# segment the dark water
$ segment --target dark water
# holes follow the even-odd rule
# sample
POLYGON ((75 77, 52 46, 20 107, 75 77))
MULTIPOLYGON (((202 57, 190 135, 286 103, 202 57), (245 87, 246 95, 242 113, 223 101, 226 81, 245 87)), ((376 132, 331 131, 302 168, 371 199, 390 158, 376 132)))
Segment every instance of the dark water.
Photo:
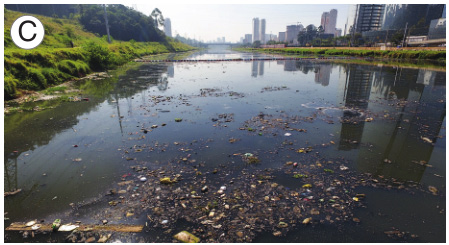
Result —
MULTIPOLYGON (((354 210, 363 222, 336 226, 321 225, 289 232, 286 237, 275 237, 270 233, 258 235, 256 242, 387 242, 402 241, 388 237, 383 233, 393 228, 419 235, 418 242, 445 242, 446 233, 445 210, 446 167, 445 163, 446 133, 445 125, 446 89, 445 72, 421 69, 350 64, 339 64, 317 61, 275 61, 133 64, 111 73, 114 77, 99 81, 85 81, 77 84, 87 92, 88 101, 63 103, 55 108, 36 112, 24 112, 5 116, 4 190, 9 191, 18 188, 23 190, 19 195, 5 198, 6 226, 11 222, 39 219, 50 220, 70 209, 69 203, 87 202, 100 197, 123 175, 129 173, 130 164, 123 152, 137 145, 155 147, 155 151, 149 154, 130 154, 138 161, 148 161, 156 166, 184 156, 176 147, 172 147, 173 142, 195 143, 191 146, 196 151, 195 160, 204 163, 204 169, 213 169, 225 164, 241 169, 240 163, 229 161, 229 154, 249 152, 256 153, 262 162, 255 168, 278 168, 292 158, 292 152, 281 147, 286 140, 294 143, 295 147, 314 146, 314 151, 323 158, 344 159, 348 169, 405 182, 416 182, 424 187, 435 186, 440 194, 436 196, 427 191, 414 193, 365 187, 357 187, 368 196, 366 208, 354 210), (240 130, 241 127, 261 128, 252 120, 262 115, 266 118, 301 118, 296 126, 307 132, 267 129, 260 134, 240 130), (141 138, 142 127, 152 131, 141 138), (231 138, 239 139, 234 144, 228 143, 231 138), (182 123, 175 123, 174 118, 182 118, 182 123), (162 151, 160 145, 170 145, 162 151), (160 127, 151 130, 152 124, 160 127), (368 121, 357 118, 373 118, 368 121), (288 131, 292 136, 284 136, 288 131)), ((191 59, 210 59, 260 57, 265 55, 237 53, 218 47, 192 55, 191 59)), ((287 186, 294 185, 294 179, 285 177, 280 172, 277 183, 287 186)))

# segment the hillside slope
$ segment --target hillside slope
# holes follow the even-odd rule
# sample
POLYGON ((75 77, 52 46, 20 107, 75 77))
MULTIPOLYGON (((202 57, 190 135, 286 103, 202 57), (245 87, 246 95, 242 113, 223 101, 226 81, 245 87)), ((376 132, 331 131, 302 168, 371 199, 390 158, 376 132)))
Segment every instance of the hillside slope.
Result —
POLYGON ((10 29, 12 24, 17 18, 27 14, 4 9, 4 63, 5 67, 4 82, 4 92, 5 100, 16 98, 30 90, 41 90, 61 83, 76 77, 81 77, 93 71, 101 71, 114 68, 136 58, 146 55, 193 50, 193 48, 167 37, 161 42, 112 41, 110 45, 105 37, 99 37, 92 33, 84 31, 82 25, 75 19, 63 19, 34 15, 43 23, 45 30, 45 38, 41 45, 31 50, 24 50, 15 46, 10 37, 10 29))

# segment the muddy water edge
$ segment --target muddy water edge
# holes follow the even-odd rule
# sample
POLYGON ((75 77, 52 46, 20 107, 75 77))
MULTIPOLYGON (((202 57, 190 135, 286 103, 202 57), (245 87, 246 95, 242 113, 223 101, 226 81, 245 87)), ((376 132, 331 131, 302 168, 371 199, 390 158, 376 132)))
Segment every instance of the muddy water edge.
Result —
MULTIPOLYGON (((5 227, 14 222, 26 222, 33 220, 49 224, 58 217, 63 223, 108 224, 144 224, 144 232, 136 234, 114 233, 108 241, 137 242, 172 242, 176 233, 186 230, 206 242, 446 242, 446 174, 445 160, 446 136, 446 90, 445 71, 360 64, 341 64, 317 60, 256 60, 225 62, 169 62, 132 64, 108 73, 112 77, 79 81, 74 85, 83 91, 74 101, 55 104, 54 108, 5 114, 4 192, 23 190, 4 199, 5 227)), ((5 231, 5 242, 96 241, 107 233, 22 233, 5 231)), ((189 59, 242 59, 272 57, 267 55, 235 52, 214 45, 211 49, 192 54, 189 59)), ((40 103, 29 104, 29 108, 43 108, 40 103)))

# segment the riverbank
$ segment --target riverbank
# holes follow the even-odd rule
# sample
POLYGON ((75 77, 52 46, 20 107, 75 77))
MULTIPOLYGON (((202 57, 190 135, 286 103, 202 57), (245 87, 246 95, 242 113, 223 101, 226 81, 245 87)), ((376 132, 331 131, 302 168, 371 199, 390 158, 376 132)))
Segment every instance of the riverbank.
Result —
POLYGON ((299 48, 260 48, 256 49, 252 48, 234 48, 234 50, 244 52, 256 52, 272 54, 293 55, 305 55, 328 56, 345 56, 369 58, 379 58, 399 60, 429 60, 445 62, 446 58, 446 50, 430 50, 417 48, 412 50, 408 49, 386 50, 376 50, 361 48, 356 49, 352 48, 299 48))
MULTIPOLYGON (((194 50, 194 48, 176 41, 170 38, 160 42, 113 41, 109 44, 106 37, 99 37, 91 33, 84 31, 80 23, 76 20, 61 19, 35 15, 44 24, 46 35, 42 45, 32 50, 19 49, 13 44, 9 34, 5 36, 4 65, 5 63, 4 86, 4 92, 5 100, 15 99, 27 94, 46 89, 74 79, 83 77, 93 72, 99 72, 115 68, 137 58, 148 55, 194 50)), ((19 12, 5 10, 5 33, 9 33, 9 29, 13 21, 24 14, 19 12)))

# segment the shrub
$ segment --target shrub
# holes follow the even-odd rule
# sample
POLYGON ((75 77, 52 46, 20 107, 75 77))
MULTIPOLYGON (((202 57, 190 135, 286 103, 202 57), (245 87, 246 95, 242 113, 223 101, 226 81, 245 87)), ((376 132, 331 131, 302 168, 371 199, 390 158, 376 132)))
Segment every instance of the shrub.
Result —
POLYGON ((34 68, 30 67, 29 69, 28 67, 27 82, 24 88, 26 89, 35 90, 43 89, 47 87, 47 82, 45 77, 41 72, 39 69, 34 68))
POLYGON ((71 76, 65 73, 64 73, 57 69, 53 68, 43 68, 42 70, 42 74, 43 74, 47 81, 47 85, 56 85, 61 83, 65 81, 71 77, 71 76))
POLYGON ((10 74, 8 75, 5 74, 4 83, 4 96, 7 101, 16 97, 16 92, 18 80, 16 79, 11 75, 10 74))
POLYGON ((83 49, 86 51, 89 58, 89 63, 90 67, 94 70, 103 70, 108 68, 111 64, 111 54, 109 50, 106 46, 99 44, 95 42, 90 42, 83 46, 83 49))
POLYGON ((75 76, 80 77, 88 73, 89 71, 89 67, 84 62, 77 60, 76 61, 70 60, 62 60, 58 65, 58 69, 63 72, 72 76, 75 76))

